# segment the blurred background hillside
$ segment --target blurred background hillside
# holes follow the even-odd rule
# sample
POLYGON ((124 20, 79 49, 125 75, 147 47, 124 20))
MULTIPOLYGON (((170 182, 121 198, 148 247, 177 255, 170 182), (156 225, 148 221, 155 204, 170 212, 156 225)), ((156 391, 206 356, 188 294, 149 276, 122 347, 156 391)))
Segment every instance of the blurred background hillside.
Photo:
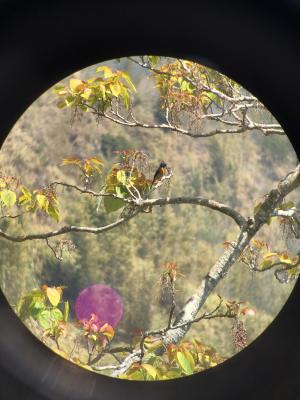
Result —
MULTIPOLYGON (((69 156, 97 156, 105 160, 104 173, 109 171, 111 165, 119 160, 113 150, 140 149, 149 153, 152 174, 162 159, 172 166, 174 173, 167 195, 200 195, 231 205, 246 217, 253 215, 254 205, 297 164, 297 157, 287 137, 276 135, 265 136, 257 132, 195 139, 167 131, 124 127, 104 119, 97 122, 87 113, 71 124, 72 114, 70 110, 57 110, 55 97, 50 89, 30 107, 15 125, 0 151, 0 167, 3 172, 19 177, 22 183, 31 189, 40 188, 55 180, 79 184, 78 177, 71 167, 60 166, 62 159, 69 156)), ((165 326, 168 316, 168 306, 159 300, 159 279, 164 262, 175 262, 183 276, 178 278, 176 295, 178 307, 182 306, 223 251, 223 242, 234 239, 238 229, 230 218, 202 207, 190 205, 179 205, 164 207, 155 207, 151 213, 139 215, 127 224, 100 235, 74 234, 67 236, 75 243, 77 250, 59 262, 42 240, 15 244, 1 239, 0 284, 9 302, 14 305, 22 295, 41 284, 66 286, 63 296, 71 302, 71 318, 75 318, 73 306, 78 293, 89 284, 104 283, 112 286, 122 295, 125 307, 124 317, 118 328, 117 341, 126 342, 133 328, 149 329, 165 326)), ((295 283, 279 284, 271 272, 252 274, 243 263, 236 263, 216 291, 225 298, 243 301, 248 300, 257 313, 248 318, 246 324, 250 343, 266 328, 283 306, 295 283)), ((20 220, 0 221, 0 228, 15 233, 45 231, 67 224, 87 226, 101 226, 118 218, 119 211, 106 215, 101 205, 91 198, 66 189, 60 189, 61 222, 57 223, 45 216, 25 216, 20 220)), ((158 93, 148 73, 126 59, 103 64, 129 72, 138 91, 134 103, 135 114, 142 122, 164 122, 158 93)), ((235 353, 230 337, 231 321, 210 320, 195 324, 188 334, 188 338, 197 337, 205 343, 214 346, 221 355, 228 357, 235 353)), ((273 251, 288 251, 295 255, 299 248, 299 241, 284 238, 278 223, 274 222, 262 230, 258 238, 267 242, 273 251)), ((93 76, 97 66, 93 66, 72 75, 82 79, 93 76)), ((300 206, 299 191, 295 191, 289 197, 300 206)), ((266 123, 275 119, 267 111, 264 116, 266 123)), ((214 303, 208 299, 207 308, 214 303)), ((100 187, 102 182, 96 182, 95 187, 100 187)))

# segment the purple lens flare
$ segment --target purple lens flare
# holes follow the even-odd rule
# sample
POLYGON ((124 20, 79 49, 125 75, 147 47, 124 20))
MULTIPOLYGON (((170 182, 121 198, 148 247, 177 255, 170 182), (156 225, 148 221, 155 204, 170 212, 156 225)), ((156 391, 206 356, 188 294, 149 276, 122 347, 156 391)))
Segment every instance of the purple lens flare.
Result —
POLYGON ((123 316, 124 308, 122 299, 116 290, 107 285, 101 284, 94 284, 81 291, 78 296, 75 303, 75 312, 78 320, 90 320, 91 314, 95 314, 98 318, 97 325, 101 326, 107 323, 113 327, 117 326, 123 316))

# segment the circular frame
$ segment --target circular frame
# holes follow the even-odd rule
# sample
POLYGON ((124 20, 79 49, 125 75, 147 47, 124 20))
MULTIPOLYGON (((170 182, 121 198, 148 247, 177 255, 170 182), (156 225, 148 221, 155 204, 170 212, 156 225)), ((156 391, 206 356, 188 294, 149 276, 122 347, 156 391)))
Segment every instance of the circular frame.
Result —
MULTIPOLYGON (((0 112, 2 143, 12 127, 19 117, 35 99, 56 82, 73 72, 95 63, 123 56, 142 54, 159 54, 187 58, 212 67, 240 83, 263 102, 282 126, 295 147, 295 138, 298 133, 298 116, 297 95, 300 91, 299 69, 300 63, 297 32, 287 25, 287 20, 281 10, 241 6, 232 3, 212 1, 208 4, 193 5, 185 2, 184 7, 163 3, 157 7, 153 4, 141 6, 127 3, 99 4, 87 0, 83 6, 75 3, 27 3, 19 5, 17 13, 14 2, 4 3, 0 50, 1 57, 0 74, 3 79, 1 87, 0 112)), ((0 365, 15 377, 16 381, 22 381, 47 398, 80 400, 104 398, 108 400, 123 396, 127 398, 160 399, 171 397, 175 400, 181 399, 188 394, 191 399, 232 398, 254 399, 277 398, 295 399, 300 368, 298 364, 300 327, 297 318, 297 299, 300 293, 300 285, 298 281, 288 301, 278 316, 262 335, 243 351, 220 365, 204 372, 181 379, 161 382, 135 382, 115 379, 85 371, 56 355, 31 334, 13 312, 2 293, 0 299, 1 332, 0 337, 0 365)))

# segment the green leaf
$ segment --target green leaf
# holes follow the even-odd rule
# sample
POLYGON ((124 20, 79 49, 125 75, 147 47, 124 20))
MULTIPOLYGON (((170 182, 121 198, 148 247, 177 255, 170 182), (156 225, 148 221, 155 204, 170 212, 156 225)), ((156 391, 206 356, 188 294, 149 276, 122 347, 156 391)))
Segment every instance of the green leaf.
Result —
POLYGON ((65 100, 61 100, 56 103, 57 108, 61 109, 67 106, 66 102, 65 100))
POLYGON ((148 59, 152 67, 155 67, 156 66, 158 62, 160 57, 159 56, 155 56, 151 55, 153 56, 148 56, 148 59))
POLYGON ((113 212, 123 207, 124 206, 124 202, 120 199, 105 196, 103 202, 105 210, 108 213, 113 212))
POLYGON ((205 92, 205 96, 212 101, 220 105, 222 104, 222 100, 219 97, 219 96, 211 92, 205 92))
POLYGON ((150 376, 154 379, 155 379, 157 375, 157 371, 156 368, 149 364, 142 364, 142 366, 150 376))
POLYGON ((73 105, 76 98, 75 96, 70 95, 66 97, 65 102, 67 107, 71 107, 73 105))
POLYGON ((134 372, 127 376, 127 379, 134 380, 144 380, 144 376, 142 371, 140 370, 138 370, 134 372))
POLYGON ((62 291, 60 288, 52 287, 48 287, 46 291, 47 296, 51 304, 55 307, 59 304, 61 297, 62 291))
POLYGON ((55 308, 50 311, 51 319, 57 321, 62 321, 64 318, 62 312, 57 308, 55 308))
MULTIPOLYGON (((154 354, 156 353, 150 352, 146 352, 146 353, 143 358, 143 361, 144 363, 153 365, 157 358, 158 357, 154 354)), ((140 340, 140 337, 139 338, 140 340)))
POLYGON ((122 192, 122 187, 118 186, 115 187, 115 188, 117 196, 120 197, 125 198, 126 192, 125 194, 123 190, 122 192))
POLYGON ((166 378, 171 379, 178 378, 182 376, 182 372, 178 369, 173 368, 168 371, 167 371, 165 376, 166 378))
POLYGON ((184 354, 187 359, 188 360, 191 367, 194 372, 195 365, 195 362, 191 352, 189 350, 185 349, 184 350, 184 354))
POLYGON ((7 207, 13 207, 16 202, 16 195, 13 191, 6 189, 5 189, 0 192, 0 196, 2 201, 5 205, 7 207))
POLYGON ((64 303, 64 321, 66 322, 68 321, 69 313, 69 302, 67 301, 65 302, 64 303))
POLYGON ((64 93, 60 93, 62 92, 66 92, 66 87, 62 85, 58 85, 54 87, 53 90, 54 93, 59 95, 66 94, 64 93))
POLYGON ((263 269, 267 268, 273 264, 273 261, 270 259, 265 259, 261 264, 261 268, 263 269))
POLYGON ((49 310, 43 310, 37 315, 37 319, 39 323, 42 327, 44 329, 50 329, 52 326, 51 318, 51 314, 49 310))
POLYGON ((279 209, 285 210, 285 211, 290 209, 294 207, 295 207, 295 203, 292 201, 288 201, 284 203, 282 203, 279 207, 279 209))
POLYGON ((59 209, 51 203, 50 203, 48 207, 48 214, 54 219, 58 222, 59 220, 59 209))
POLYGON ((131 80, 130 76, 124 71, 122 71, 122 76, 127 82, 130 88, 135 92, 137 91, 136 88, 131 80))
POLYGON ((29 311, 31 315, 34 319, 36 319, 38 315, 41 311, 45 310, 46 305, 42 302, 36 302, 30 306, 29 311))
POLYGON ((87 106, 83 104, 79 104, 79 108, 84 112, 88 112, 88 110, 89 110, 87 106))
POLYGON ((126 88, 124 87, 126 86, 122 86, 121 90, 121 94, 123 101, 124 107, 125 105, 126 109, 128 109, 130 102, 130 97, 126 88))
POLYGON ((188 360, 182 352, 178 351, 176 355, 178 362, 183 371, 188 375, 193 374, 193 370, 188 360))

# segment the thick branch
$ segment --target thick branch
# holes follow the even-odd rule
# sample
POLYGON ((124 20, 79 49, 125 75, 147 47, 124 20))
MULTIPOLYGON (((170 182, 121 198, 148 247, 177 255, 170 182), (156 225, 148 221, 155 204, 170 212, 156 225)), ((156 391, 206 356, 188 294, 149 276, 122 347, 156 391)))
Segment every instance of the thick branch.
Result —
POLYGON ((289 193, 295 189, 300 186, 300 163, 294 170, 287 174, 285 178, 281 180, 278 186, 278 189, 283 198, 289 194, 289 193))
MULTIPOLYGON (((116 366, 109 366, 93 367, 96 371, 107 370, 114 370, 111 376, 117 376, 125 372, 136 362, 141 362, 144 355, 144 341, 147 337, 156 335, 165 336, 167 332, 188 326, 189 327, 193 324, 205 319, 224 318, 236 318, 236 315, 229 313, 231 312, 221 313, 217 313, 222 304, 222 299, 215 309, 210 312, 205 312, 200 316, 194 319, 181 324, 169 326, 169 325, 165 328, 160 329, 146 332, 142 335, 140 346, 138 350, 133 351, 130 355, 126 357, 120 365, 116 366)), ((159 352, 156 353, 159 354, 159 352)))
MULTIPOLYGON (((111 224, 101 227, 64 226, 56 230, 42 233, 29 234, 20 236, 14 236, 0 230, 0 237, 15 242, 23 242, 29 240, 37 240, 42 239, 46 240, 48 246, 56 256, 55 250, 51 246, 47 240, 52 237, 63 235, 72 232, 88 233, 99 234, 112 229, 122 224, 137 215, 140 211, 145 209, 146 207, 161 206, 173 204, 191 204, 198 205, 215 210, 232 218, 239 226, 241 229, 246 223, 246 219, 239 213, 237 211, 226 205, 213 200, 202 197, 186 197, 164 198, 153 199, 129 198, 125 199, 113 194, 101 192, 103 191, 97 192, 87 189, 82 188, 76 185, 56 181, 50 184, 53 185, 59 185, 73 189, 83 194, 88 194, 97 197, 107 196, 120 199, 127 203, 134 205, 135 209, 131 214, 121 218, 111 224)), ((169 179, 173 174, 171 170, 169 174, 165 176, 152 188, 151 193, 161 185, 165 179, 169 179)))
MULTIPOLYGON (((192 319, 196 318, 197 314, 205 302, 208 297, 212 292, 220 281, 225 277, 231 267, 239 258, 243 251, 255 235, 268 220, 285 196, 300 185, 300 164, 292 171, 279 183, 277 188, 270 191, 266 197, 259 210, 255 216, 254 220, 249 220, 247 224, 243 226, 239 235, 233 245, 228 247, 223 254, 210 270, 194 294, 185 304, 176 317, 174 325, 178 325, 186 323, 192 319)), ((167 332, 163 342, 167 345, 171 343, 178 343, 185 335, 189 329, 189 325, 167 332)))
MULTIPOLYGON (((188 197, 180 196, 182 197, 170 198, 148 199, 143 200, 123 199, 122 200, 126 202, 133 203, 138 206, 161 206, 171 204, 193 204, 203 206, 220 212, 234 219, 234 220, 241 228, 246 222, 245 218, 239 213, 237 211, 226 205, 213 200, 198 196, 199 197, 188 197)), ((100 192, 96 192, 91 190, 84 189, 77 186, 61 182, 54 182, 53 184, 65 186, 76 190, 84 194, 89 194, 96 197, 103 196, 108 196, 122 199, 116 195, 107 193, 100 192)), ((158 185, 163 182, 159 182, 152 188, 156 189, 158 185)), ((169 178, 168 176, 165 178, 169 178)))
MULTIPOLYGON (((110 230, 126 222, 132 218, 146 206, 154 206, 172 204, 195 204, 207 207, 218 211, 234 219, 237 224, 242 228, 243 227, 242 233, 252 235, 249 240, 253 237, 260 228, 274 213, 275 209, 287 194, 300 185, 300 163, 296 168, 287 175, 279 184, 277 189, 271 190, 266 199, 262 204, 258 212, 255 216, 254 225, 250 230, 245 230, 246 222, 244 217, 230 207, 218 202, 200 197, 183 197, 160 199, 149 199, 145 200, 141 199, 136 200, 132 199, 125 200, 136 205, 136 209, 131 214, 103 227, 64 226, 56 230, 43 233, 30 234, 19 236, 14 236, 0 230, 0 237, 15 242, 23 242, 29 240, 45 239, 61 235, 72 232, 81 232, 97 234, 110 230)), ((97 196, 107 195, 104 193, 99 193, 77 187, 76 185, 64 184, 61 182, 55 182, 55 183, 73 188, 81 192, 97 196)), ((114 198, 119 196, 112 195, 114 198)))
POLYGON ((226 215, 230 217, 241 227, 246 224, 246 219, 239 213, 235 210, 228 206, 219 202, 202 197, 180 197, 170 198, 148 199, 143 201, 142 204, 145 205, 156 206, 160 206, 170 204, 193 204, 203 206, 217 211, 226 215))

